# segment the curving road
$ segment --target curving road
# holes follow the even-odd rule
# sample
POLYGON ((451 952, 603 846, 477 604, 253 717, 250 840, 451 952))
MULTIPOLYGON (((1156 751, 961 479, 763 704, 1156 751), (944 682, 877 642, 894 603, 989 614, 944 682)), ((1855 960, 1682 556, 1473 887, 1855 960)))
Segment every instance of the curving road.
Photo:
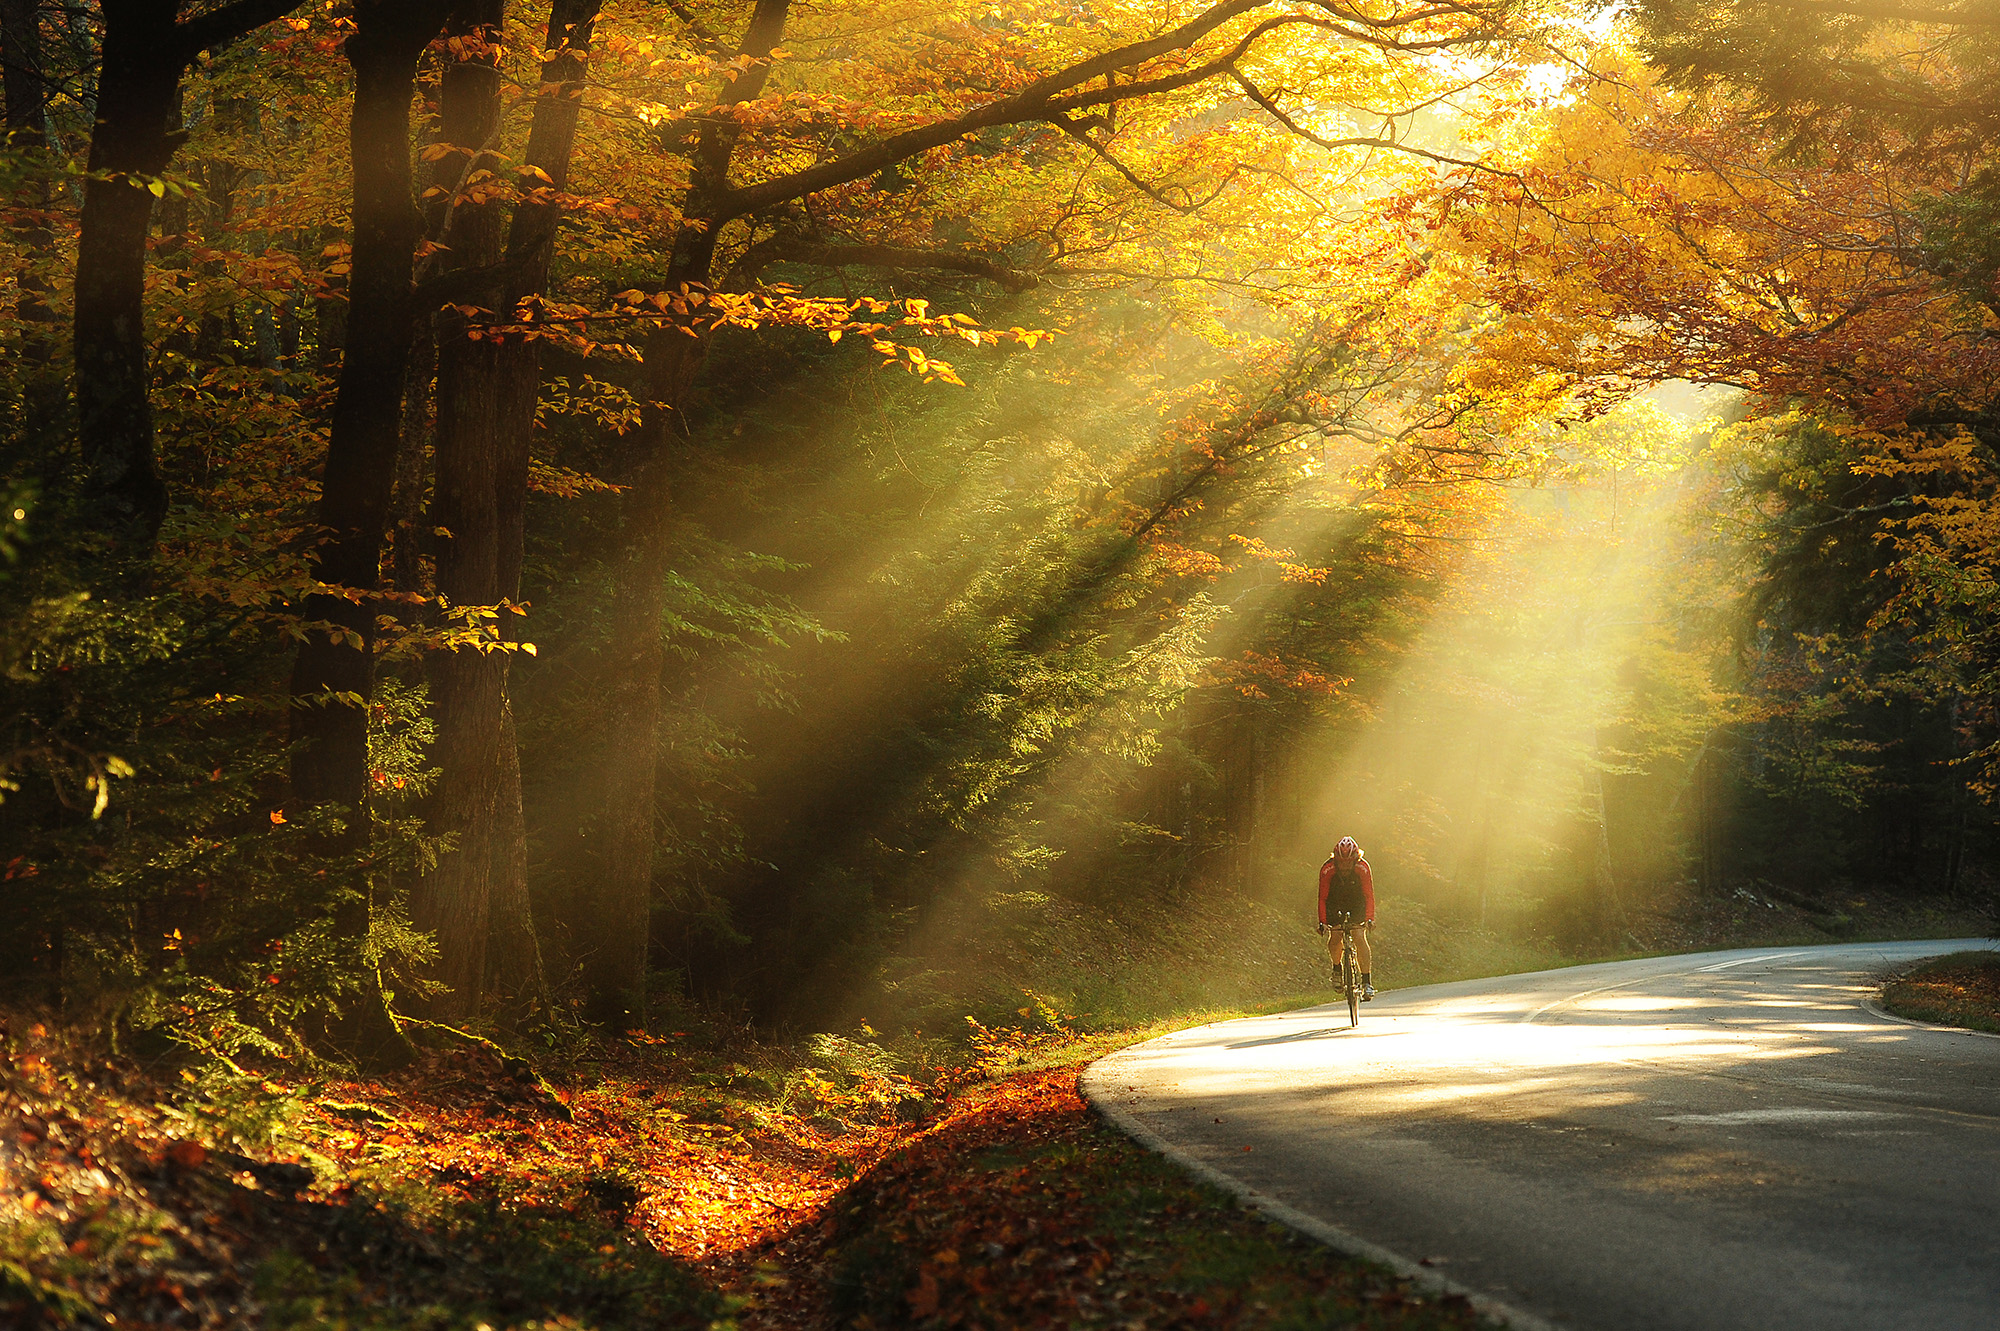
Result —
POLYGON ((1966 940, 1739 951, 1614 963, 1392 992, 1365 1007, 1359 1029, 1348 1029, 1345 1009, 1317 1008, 1184 1030, 1107 1056, 1085 1072, 1084 1092, 1130 1130, 1284 1218, 1354 1250, 1395 1254, 1517 1313, 1516 1322, 1618 1331, 1705 1328, 2000 1328, 2000 1038, 1921 1027, 1885 1016, 1871 1006, 1880 975, 1926 955, 1996 944, 1966 940))

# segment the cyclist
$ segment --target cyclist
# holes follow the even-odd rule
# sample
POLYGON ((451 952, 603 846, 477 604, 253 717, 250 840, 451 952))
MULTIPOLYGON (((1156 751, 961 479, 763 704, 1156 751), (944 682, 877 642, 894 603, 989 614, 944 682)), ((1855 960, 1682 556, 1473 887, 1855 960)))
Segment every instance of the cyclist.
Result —
POLYGON ((1334 922, 1341 913, 1352 917, 1356 956, 1361 972, 1363 1002, 1373 998, 1370 934, 1374 920, 1375 908, 1371 869, 1353 837, 1343 837, 1320 871, 1318 899, 1319 928, 1326 941, 1336 969, 1340 963, 1342 930, 1334 922))

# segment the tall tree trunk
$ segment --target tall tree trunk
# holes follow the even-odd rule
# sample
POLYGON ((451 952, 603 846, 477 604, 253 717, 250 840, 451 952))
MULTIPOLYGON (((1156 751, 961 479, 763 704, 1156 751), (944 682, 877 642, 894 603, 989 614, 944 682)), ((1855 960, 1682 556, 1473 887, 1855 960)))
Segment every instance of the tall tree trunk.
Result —
MULTIPOLYGON (((431 807, 431 831, 452 835, 454 843, 419 884, 413 899, 415 922, 436 934, 438 948, 437 978, 450 988, 431 1003, 444 1020, 462 1020, 477 1013, 485 984, 502 758, 505 654, 481 642, 438 654, 429 662, 440 782, 431 807)), ((500 599, 499 471, 505 427, 498 344, 487 338, 472 339, 467 317, 449 309, 437 318, 437 416, 433 508, 438 592, 446 608, 496 605, 500 599)), ((473 0, 458 9, 448 30, 459 58, 445 71, 440 88, 440 136, 457 150, 436 160, 432 188, 442 190, 433 235, 447 247, 451 269, 491 266, 500 256, 503 220, 497 202, 465 202, 459 192, 476 173, 492 170, 500 114, 498 57, 504 0, 473 0)))
MULTIPOLYGON (((603 865, 578 906, 573 931, 582 961, 587 1014, 594 1022, 621 1027, 643 1023, 656 824, 655 808, 663 655, 661 624, 672 540, 672 480, 682 404, 706 354, 705 341, 668 329, 648 339, 644 352, 648 404, 640 432, 641 459, 630 476, 624 502, 626 534, 609 612, 614 648, 607 666, 604 716, 613 717, 600 763, 603 865)), ((738 130, 734 118, 718 115, 705 122, 692 151, 693 173, 674 258, 665 279, 668 286, 709 282, 721 214, 714 204, 724 192, 738 130)), ((758 0, 737 50, 749 63, 719 101, 723 106, 760 97, 789 12, 789 0, 758 0)))
POLYGON ((48 83, 44 73, 39 0, 0 0, 0 84, 4 85, 5 145, 26 157, 35 167, 25 187, 11 202, 28 216, 14 226, 14 240, 24 255, 13 276, 18 294, 14 309, 19 353, 25 370, 23 435, 31 440, 52 436, 62 415, 67 389, 52 365, 57 344, 59 316, 48 300, 51 286, 48 270, 57 258, 53 230, 40 215, 50 208, 52 191, 45 158, 48 83))
POLYGON ((526 827, 522 799, 518 739, 510 698, 503 697, 499 753, 501 766, 495 796, 494 837, 491 848, 492 898, 487 962, 488 988, 507 1006, 522 1010, 546 996, 546 987, 539 942, 528 891, 526 827))
POLYGON ((356 593, 316 595, 305 603, 306 618, 333 623, 335 632, 313 635, 300 647, 292 681, 293 796, 306 803, 334 802, 354 811, 353 838, 365 841, 368 783, 366 702, 373 690, 372 644, 381 555, 392 489, 411 330, 412 280, 421 219, 412 196, 409 113, 417 63, 424 49, 442 30, 448 6, 440 0, 357 0, 354 31, 344 45, 356 82, 350 137, 353 167, 352 250, 346 317, 339 321, 343 351, 318 517, 328 536, 315 553, 315 575, 323 582, 356 593))
POLYGON ((173 6, 137 0, 105 0, 96 123, 93 129, 80 223, 74 294, 74 367, 79 439, 88 474, 86 497, 103 522, 140 546, 149 545, 167 508, 167 491, 156 466, 144 322, 146 246, 155 196, 149 187, 166 168, 184 135, 175 129, 184 61, 173 6))
MULTIPOLYGON (((46 148, 47 83, 44 76, 38 0, 0 0, 0 90, 4 90, 5 146, 35 158, 46 148)), ((15 278, 18 292, 16 315, 21 327, 23 357, 32 362, 47 362, 52 350, 45 326, 57 317, 47 303, 48 282, 37 266, 53 249, 52 233, 44 221, 34 220, 17 225, 14 235, 27 256, 15 278)), ((46 179, 38 177, 14 204, 38 211, 47 207, 50 195, 46 179)))
POLYGON ((198 54, 241 37, 297 7, 301 0, 237 0, 177 22, 178 5, 155 0, 101 0, 102 38, 93 129, 81 215, 74 287, 74 366, 79 440, 87 471, 86 498, 104 523, 141 551, 149 549, 167 507, 167 491, 156 464, 144 322, 146 242, 158 180, 186 135, 177 127, 181 76, 198 54))
MULTIPOLYGON (((493 849, 493 916, 489 968, 495 991, 511 999, 540 994, 544 982, 538 938, 533 922, 526 878, 527 853, 512 702, 503 699, 502 771, 497 795, 496 839, 493 849)), ((529 456, 541 372, 540 341, 511 337, 495 344, 502 430, 497 471, 498 585, 503 598, 520 600, 529 456)), ((602 0, 553 0, 548 21, 540 83, 524 162, 549 177, 551 190, 566 189, 579 118, 589 47, 602 0)), ((528 201, 515 210, 506 249, 523 265, 494 305, 497 311, 513 310, 525 298, 545 293, 561 214, 553 201, 528 201)), ((501 625, 511 637, 513 623, 501 625)))
MULTIPOLYGON (((328 536, 313 556, 319 581, 353 592, 310 596, 304 608, 307 618, 331 622, 334 631, 308 637, 299 650, 292 677, 293 798, 307 804, 334 803, 350 811, 342 847, 357 852, 369 841, 367 703, 373 691, 372 647, 382 547, 394 475, 410 341, 414 258, 422 222, 412 196, 409 114, 418 60, 442 29, 447 11, 445 0, 357 0, 345 51, 356 78, 350 128, 353 238, 346 316, 336 321, 342 346, 341 368, 321 486, 319 519, 328 536)), ((394 1065, 409 1054, 378 983, 360 995, 341 1035, 365 1061, 394 1065)), ((374 906, 370 896, 356 896, 338 909, 333 926, 347 947, 360 947, 366 939, 374 906)))

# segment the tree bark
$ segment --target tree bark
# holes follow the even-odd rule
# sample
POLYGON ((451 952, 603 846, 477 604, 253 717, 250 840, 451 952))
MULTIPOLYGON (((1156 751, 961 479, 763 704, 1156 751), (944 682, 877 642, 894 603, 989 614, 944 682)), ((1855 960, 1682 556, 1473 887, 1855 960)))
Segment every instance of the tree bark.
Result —
MULTIPOLYGON (((39 215, 50 207, 51 191, 48 176, 39 170, 13 203, 29 212, 29 218, 14 225, 14 237, 24 256, 14 275, 18 296, 14 309, 21 360, 29 369, 25 386, 23 434, 35 439, 52 432, 61 414, 65 392, 60 379, 48 368, 54 357, 58 316, 48 299, 50 284, 46 269, 56 255, 53 231, 39 215)), ((48 82, 45 72, 38 0, 0 0, 0 85, 4 86, 5 144, 40 165, 46 142, 48 82)))
MULTIPOLYGON (((314 575, 344 592, 308 597, 305 617, 332 623, 333 632, 310 635, 300 648, 291 680, 292 794, 300 803, 343 805, 349 816, 340 848, 358 852, 369 840, 368 700, 373 694, 374 593, 379 590, 381 554, 398 449, 405 374, 411 339, 412 280, 421 220, 412 196, 408 115, 419 58, 445 24, 447 0, 357 0, 345 52, 356 77, 350 132, 352 164, 352 251, 345 316, 328 322, 338 328, 343 353, 317 514, 327 537, 314 553, 314 575)), ((367 1063, 392 1066, 410 1055, 379 984, 366 984, 340 1034, 367 1063)), ((348 947, 360 947, 368 933, 374 903, 360 896, 336 911, 334 930, 348 947)))
MULTIPOLYGON (((438 946, 437 978, 450 988, 431 1002, 435 1015, 459 1022, 478 1013, 485 984, 502 760, 505 654, 482 643, 436 654, 429 663, 440 782, 431 805, 430 830, 451 835, 455 843, 416 887, 412 910, 418 925, 435 933, 438 946)), ((437 317, 437 413, 433 507, 437 588, 444 608, 493 606, 501 602, 499 491, 505 425, 498 345, 477 332, 467 317, 450 308, 437 317)), ((476 174, 498 164, 489 150, 497 135, 500 114, 498 52, 504 13, 503 0, 473 0, 459 8, 447 30, 460 56, 444 73, 440 87, 440 137, 457 150, 435 160, 431 187, 444 191, 434 211, 433 237, 446 246, 452 270, 492 265, 501 257, 502 221, 498 204, 465 202, 458 192, 476 174)))
MULTIPOLYGON (((527 854, 512 703, 503 696, 502 766, 496 799, 490 975, 495 991, 510 1001, 541 995, 545 982, 526 878, 527 854)), ((520 600, 530 446, 541 373, 541 343, 523 337, 494 343, 502 432, 497 470, 498 584, 502 597, 520 600)), ((553 0, 548 21, 540 79, 543 90, 536 102, 524 162, 548 177, 554 190, 566 189, 578 125, 589 47, 602 0, 553 0)), ((517 208, 511 221, 507 251, 527 261, 493 306, 498 311, 513 310, 523 299, 546 291, 561 210, 551 201, 528 201, 517 208)), ((501 630, 511 637, 516 624, 509 622, 501 630)))
POLYGON ((105 525, 139 549, 149 550, 167 507, 168 493, 158 470, 150 402, 144 308, 147 237, 158 179, 186 135, 177 128, 181 75, 201 52, 240 37, 296 8, 302 0, 238 0, 185 21, 176 21, 177 6, 154 0, 101 0, 102 36, 95 114, 78 240, 73 323, 75 384, 79 441, 87 470, 86 499, 105 525))
POLYGON ((178 112, 180 80, 190 54, 182 52, 173 7, 137 0, 105 0, 97 107, 84 190, 74 288, 74 368, 79 440, 87 471, 86 498, 104 524, 142 546, 149 546, 165 513, 169 497, 156 465, 144 320, 146 246, 155 196, 147 186, 165 169, 184 136, 173 128, 178 112))
POLYGON ((646 976, 656 828, 655 806, 664 659, 661 625, 672 534, 672 477, 678 409, 706 353, 701 341, 671 330, 652 337, 644 350, 648 396, 643 462, 626 478, 626 535, 610 609, 612 651, 603 688, 603 715, 611 719, 599 765, 602 865, 576 906, 572 931, 582 965, 587 1020, 619 1030, 643 1025, 646 1011, 646 976))
POLYGON ((418 59, 442 30, 449 6, 442 0, 359 0, 345 51, 356 78, 350 137, 353 166, 352 250, 346 319, 340 321, 343 355, 321 488, 319 519, 328 536, 314 554, 318 580, 354 593, 313 595, 304 607, 307 618, 333 623, 335 632, 312 635, 299 650, 292 679, 293 795, 305 803, 335 802, 353 811, 352 838, 365 841, 368 784, 366 700, 371 696, 374 605, 394 474, 411 330, 412 280, 421 219, 412 196, 409 113, 418 59))

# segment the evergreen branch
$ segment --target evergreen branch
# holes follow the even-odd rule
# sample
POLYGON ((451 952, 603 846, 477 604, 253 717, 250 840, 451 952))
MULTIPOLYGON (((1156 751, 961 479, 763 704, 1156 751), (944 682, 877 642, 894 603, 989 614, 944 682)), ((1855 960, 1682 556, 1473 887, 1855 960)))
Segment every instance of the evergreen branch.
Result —
POLYGON ((1971 6, 1964 10, 1937 9, 1925 7, 1905 7, 1890 3, 1869 3, 1865 0, 1764 0, 1770 7, 1822 14, 1858 17, 1885 22, 1925 23, 1958 26, 2000 28, 2000 12, 1975 12, 1971 6))

